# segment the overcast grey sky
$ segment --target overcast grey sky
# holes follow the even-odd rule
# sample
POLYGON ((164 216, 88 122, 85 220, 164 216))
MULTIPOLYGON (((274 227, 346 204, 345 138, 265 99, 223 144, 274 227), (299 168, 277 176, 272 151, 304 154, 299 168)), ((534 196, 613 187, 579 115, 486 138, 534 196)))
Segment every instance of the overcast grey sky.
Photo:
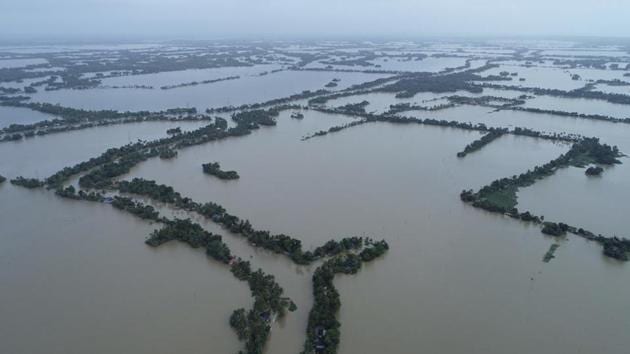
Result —
POLYGON ((0 39, 32 37, 113 38, 200 38, 251 37, 350 36, 354 37, 389 36, 413 37, 439 35, 533 35, 630 36, 630 0, 362 0, 0 0, 0 39))

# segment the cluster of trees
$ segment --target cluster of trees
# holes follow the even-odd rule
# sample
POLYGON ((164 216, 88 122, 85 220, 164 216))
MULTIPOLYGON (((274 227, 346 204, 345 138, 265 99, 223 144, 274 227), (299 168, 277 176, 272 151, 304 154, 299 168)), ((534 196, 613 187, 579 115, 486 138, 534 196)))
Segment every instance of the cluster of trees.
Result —
POLYGON ((485 106, 489 106, 499 108, 504 108, 524 104, 526 99, 529 96, 523 95, 516 99, 497 96, 489 96, 471 97, 455 95, 447 97, 450 102, 456 104, 478 105, 485 106))
POLYGON ((162 159, 170 159, 175 158, 178 154, 179 153, 175 150, 168 147, 163 148, 159 149, 159 157, 162 159))
POLYGON ((169 85, 161 86, 160 89, 165 90, 184 87, 201 85, 202 84, 209 84, 224 81, 240 79, 240 76, 231 76, 227 77, 221 78, 199 81, 199 82, 195 81, 184 83, 172 85, 169 85))
POLYGON ((376 88, 389 82, 399 80, 407 75, 397 75, 392 77, 382 78, 360 84, 354 85, 349 88, 339 92, 331 93, 327 91, 320 92, 316 97, 312 98, 308 101, 308 105, 322 105, 326 103, 331 100, 334 100, 339 98, 370 93, 372 89, 376 88))
POLYGON ((471 153, 477 151, 481 149, 485 146, 504 135, 509 129, 504 128, 498 129, 491 129, 490 132, 482 136, 481 138, 474 141, 466 146, 463 151, 457 153, 457 157, 462 158, 471 153))
POLYGON ((50 91, 64 89, 81 89, 79 90, 94 88, 101 84, 101 80, 93 78, 82 77, 81 74, 72 72, 61 72, 56 75, 59 79, 49 82, 45 89, 46 91, 50 91))
POLYGON ((231 170, 227 171, 223 171, 219 163, 217 162, 210 162, 212 163, 203 164, 202 169, 205 174, 211 175, 223 180, 230 180, 239 179, 240 177, 236 171, 231 170))
POLYGON ((326 261, 323 265, 317 268, 312 277, 314 301, 313 306, 309 313, 307 332, 307 338, 304 345, 304 353, 321 353, 332 354, 337 353, 340 337, 340 330, 341 324, 336 317, 341 305, 339 294, 334 285, 333 280, 336 274, 355 274, 361 269, 363 262, 370 262, 386 253, 389 247, 385 240, 370 244, 358 254, 352 253, 344 253, 326 261))
POLYGON ((40 136, 50 134, 116 124, 134 123, 152 121, 211 121, 211 117, 204 115, 197 115, 195 109, 181 108, 170 109, 162 112, 148 112, 144 111, 134 112, 122 112, 107 110, 93 111, 66 107, 45 103, 5 102, 1 105, 27 108, 59 117, 59 118, 37 122, 32 124, 13 124, 0 130, 0 141, 13 141, 20 140, 24 137, 40 136))
POLYGON ((560 245, 553 243, 543 257, 543 262, 547 263, 551 261, 554 257, 555 259, 555 252, 559 246, 560 245))
POLYGON ((181 127, 177 127, 175 128, 167 129, 166 133, 169 135, 174 135, 181 134, 182 132, 181 127))
POLYGON ((434 75, 430 73, 423 73, 409 74, 393 84, 387 85, 377 90, 384 92, 397 92, 396 97, 401 98, 410 98, 421 92, 444 93, 460 91, 465 91, 473 93, 482 93, 484 89, 471 82, 476 81, 500 81, 511 80, 511 77, 497 76, 490 76, 484 77, 476 74, 480 72, 488 70, 497 66, 493 64, 488 64, 479 68, 439 75, 434 75))
POLYGON ((339 98, 353 96, 361 94, 368 93, 368 90, 362 90, 360 91, 350 91, 338 92, 333 94, 325 95, 320 95, 317 97, 313 98, 308 101, 308 106, 315 105, 325 105, 328 101, 337 99, 339 98))
POLYGON ((352 104, 352 103, 347 104, 336 108, 336 110, 344 113, 353 114, 361 114, 366 112, 366 108, 370 103, 370 102, 366 100, 360 101, 362 102, 352 104))
POLYGON ((390 105, 389 109, 385 114, 397 114, 402 112, 411 111, 437 111, 450 108, 455 107, 455 104, 453 103, 440 104, 435 106, 427 107, 415 104, 413 105, 409 103, 400 103, 396 104, 390 105))
POLYGON ((370 67, 376 65, 370 61, 376 59, 378 56, 373 53, 364 53, 365 55, 348 59, 330 60, 325 61, 321 61, 322 64, 336 65, 343 66, 361 66, 370 67))
POLYGON ((244 111, 236 113, 232 115, 232 120, 238 124, 243 125, 251 129, 257 129, 260 125, 265 126, 274 126, 277 124, 275 118, 278 116, 279 112, 278 110, 267 110, 257 109, 259 110, 244 111))
MULTIPOLYGON (((386 113, 380 115, 372 113, 368 113, 362 114, 358 113, 348 114, 357 117, 365 119, 355 124, 348 124, 331 128, 327 131, 321 131, 307 137, 309 139, 315 136, 320 136, 335 132, 358 125, 373 122, 385 122, 397 124, 415 124, 444 127, 448 127, 485 132, 489 132, 500 128, 490 128, 482 123, 474 124, 467 122, 440 120, 429 118, 421 118, 397 116, 386 113)), ((516 127, 512 130, 508 130, 503 133, 506 134, 531 137, 555 141, 576 142, 582 139, 580 135, 561 133, 546 133, 537 131, 527 128, 516 127)), ((334 109, 317 107, 312 109, 325 113, 335 114, 340 112, 334 109)))
POLYGON ((219 51, 206 51, 202 54, 198 51, 183 51, 175 55, 161 53, 153 51, 115 51, 84 53, 80 56, 68 55, 64 52, 54 53, 37 53, 36 58, 44 58, 48 63, 31 65, 17 68, 0 68, 0 81, 21 81, 25 79, 44 78, 51 78, 42 80, 48 90, 67 88, 78 89, 94 87, 100 84, 102 79, 116 76, 145 74, 193 69, 203 69, 223 67, 250 66, 254 64, 267 63, 263 59, 263 50, 256 48, 245 48, 241 46, 223 48, 219 51), (91 73, 98 73, 95 75, 85 75, 91 73))
MULTIPOLYGON (((275 99, 260 103, 248 104, 244 104, 240 106, 227 106, 215 108, 210 108, 206 109, 206 114, 218 113, 222 113, 238 111, 261 109, 265 107, 283 105, 285 105, 292 101, 306 99, 322 95, 329 93, 329 91, 323 89, 315 91, 306 90, 298 94, 296 94, 286 97, 275 99)), ((294 106, 294 108, 301 108, 298 106, 294 106)))
POLYGON ((223 129, 219 129, 211 124, 193 131, 167 138, 160 139, 150 142, 145 142, 141 141, 123 146, 119 148, 113 148, 108 150, 99 156, 71 167, 66 167, 48 178, 45 183, 51 188, 55 188, 61 185, 72 176, 85 172, 91 171, 80 178, 80 186, 87 188, 103 188, 111 185, 111 178, 116 177, 128 172, 131 167, 148 158, 158 156, 160 152, 160 148, 168 147, 172 144, 178 144, 181 146, 186 146, 227 136, 227 134, 223 129))
POLYGON ((242 235, 254 246, 263 248, 278 254, 282 254, 287 256, 296 263, 305 265, 326 257, 337 255, 341 253, 359 249, 364 246, 364 239, 360 237, 347 237, 340 240, 331 240, 311 251, 303 251, 301 240, 282 234, 273 235, 268 231, 256 230, 248 220, 243 220, 238 217, 227 212, 225 208, 218 204, 211 202, 201 204, 193 201, 189 198, 184 197, 169 186, 158 184, 154 181, 145 180, 140 178, 135 178, 131 181, 119 181, 117 187, 120 192, 145 196, 160 202, 171 204, 178 208, 197 213, 221 225, 233 233, 242 235))
POLYGON ((568 152, 553 160, 541 166, 537 166, 530 170, 517 176, 495 180, 490 184, 481 188, 478 192, 474 193, 471 191, 463 191, 460 196, 463 201, 471 203, 473 206, 494 212, 517 214, 514 209, 516 205, 516 192, 520 188, 532 185, 538 180, 553 175, 558 168, 572 166, 581 167, 589 163, 595 163, 607 165, 620 163, 618 159, 621 155, 617 147, 612 147, 606 144, 601 144, 597 138, 584 138, 574 144, 568 152))
POLYGON ((142 219, 157 221, 161 221, 159 214, 152 206, 143 204, 143 203, 132 200, 134 199, 119 196, 115 196, 111 203, 114 208, 128 212, 142 219))
POLYGON ((569 225, 559 222, 561 223, 548 222, 544 222, 541 231, 544 235, 545 234, 552 236, 562 236, 566 234, 569 229, 569 225))
POLYGON ((44 182, 38 179, 32 178, 27 178, 20 176, 10 180, 10 183, 14 185, 30 189, 40 188, 44 186, 44 182))
POLYGON ((89 172, 80 178, 80 185, 85 188, 105 188, 112 185, 111 179, 126 173, 136 164, 149 158, 160 156, 160 150, 167 147, 174 150, 181 148, 205 143, 210 141, 249 134, 251 130, 258 126, 260 120, 258 115, 239 115, 237 126, 227 129, 227 122, 217 117, 214 123, 192 131, 148 142, 141 141, 118 148, 110 149, 98 157, 94 158, 71 167, 67 167, 49 177, 46 182, 49 187, 55 188, 71 177, 84 172, 89 172))
POLYGON ((254 306, 248 311, 242 308, 234 311, 230 318, 230 325, 236 332, 239 339, 245 342, 245 354, 261 354, 268 339, 270 331, 272 318, 276 315, 282 317, 289 311, 293 311, 297 308, 291 300, 283 296, 284 291, 275 280, 274 276, 266 274, 261 270, 252 271, 250 263, 233 256, 229 248, 222 240, 221 236, 205 231, 199 224, 194 223, 189 219, 176 219, 174 220, 163 220, 165 226, 158 230, 154 231, 146 241, 147 246, 156 247, 174 240, 188 244, 191 248, 201 248, 205 249, 207 256, 217 261, 230 266, 231 273, 238 279, 247 282, 254 299, 254 306))
POLYGON ((6 178, 4 176, 0 175, 0 184, 1 184, 6 181, 6 178))
POLYGON ((327 130, 321 130, 310 135, 304 137, 300 140, 305 141, 311 139, 315 137, 322 136, 326 135, 330 133, 334 133, 345 129, 364 124, 370 122, 367 120, 358 120, 342 125, 338 126, 334 126, 330 128, 327 130))
POLYGON ((97 87, 99 88, 106 89, 144 89, 151 90, 155 88, 153 86, 145 85, 115 85, 111 86, 107 85, 101 85, 97 87))
POLYGON ((112 162, 108 162, 92 170, 79 178, 79 185, 83 188, 100 189, 104 189, 112 185, 112 178, 120 176, 129 172, 131 168, 135 166, 139 163, 159 154, 157 150, 153 149, 146 151, 136 151, 126 154, 116 161, 112 162))
POLYGON ((17 124, 13 124, 5 128, 5 131, 0 131, 0 142, 5 141, 15 141, 34 136, 42 136, 50 134, 86 129, 90 128, 133 123, 160 121, 208 121, 212 118, 205 116, 199 116, 173 117, 154 115, 150 115, 152 116, 127 118, 121 119, 103 120, 96 122, 77 123, 67 122, 59 119, 49 120, 27 125, 17 124), (22 133, 8 133, 11 131, 18 131, 22 133))
POLYGON ((22 140, 25 136, 21 134, 17 133, 12 133, 14 134, 5 134, 0 140, 0 142, 17 141, 18 141, 22 140))
POLYGON ((512 110, 540 114, 548 114, 560 116, 578 118, 596 120, 606 121, 616 123, 625 123, 630 124, 630 118, 617 118, 605 115, 593 114, 586 114, 582 113, 561 111, 527 107, 510 106, 512 107, 504 107, 512 110))
POLYGON ((586 175, 589 176, 598 176, 602 174, 604 170, 603 169, 602 167, 596 166, 592 166, 588 168, 587 168, 585 172, 586 175))
POLYGON ((174 220, 164 220, 165 226, 159 230, 155 230, 145 242, 148 246, 157 247, 167 242, 175 240, 186 243, 193 248, 204 248, 207 254, 217 261, 228 264, 232 258, 230 250, 222 241, 221 236, 211 234, 205 230, 198 224, 194 223, 189 219, 176 219, 174 220))
POLYGON ((606 256, 622 261, 628 261, 629 259, 628 254, 630 254, 630 240, 626 239, 622 239, 617 237, 612 237, 610 238, 599 235, 596 240, 603 246, 603 252, 606 256))
MULTIPOLYGON (((56 188, 55 194, 61 197, 69 199, 79 200, 83 200, 97 202, 104 202, 105 198, 102 193, 98 192, 86 192, 80 189, 77 194, 75 187, 71 185, 64 188, 60 187, 56 188)), ((112 200, 113 203, 113 197, 112 200)))
MULTIPOLYGON (((338 241, 330 241, 312 251, 303 252, 300 241, 285 235, 271 235, 266 231, 255 231, 249 223, 227 213, 223 207, 214 203, 198 204, 174 191, 172 187, 158 184, 152 181, 135 178, 131 181, 121 181, 118 186, 121 192, 144 195, 156 200, 169 203, 196 212, 222 224, 232 232, 243 234, 255 247, 262 247, 274 252, 287 255, 298 264, 307 264, 325 257, 335 257, 320 267, 314 276, 315 292, 321 294, 323 277, 338 273, 353 274, 360 269, 362 262, 370 262, 386 253, 390 249, 386 241, 375 241, 369 238, 355 237, 348 237, 338 241)), ((218 243, 221 237, 214 237, 189 220, 176 220, 171 222, 166 221, 167 227, 153 233, 146 243, 152 246, 157 246, 172 240, 184 241, 194 248, 203 247, 214 250, 207 252, 210 256, 224 263, 230 264, 232 273, 240 280, 248 281, 255 300, 254 307, 249 311, 242 309, 235 310, 230 318, 230 324, 236 331, 240 339, 246 341, 246 353, 261 353, 269 334, 271 314, 282 316, 288 311, 294 311, 297 307, 288 299, 282 297, 282 290, 275 282, 272 276, 260 272, 252 272, 249 263, 230 256, 228 248, 209 245, 218 243)), ((311 349, 322 341, 314 327, 331 328, 323 341, 331 352, 336 352, 338 337, 333 329, 340 326, 335 317, 339 306, 327 307, 326 302, 332 298, 340 302, 330 279, 332 292, 319 297, 322 301, 315 304, 309 318, 309 338, 304 346, 311 349), (322 318, 332 318, 333 322, 323 321, 322 318)))
POLYGON ((539 88, 531 87, 509 86, 485 83, 476 84, 477 87, 482 88, 490 88, 504 90, 513 90, 531 93, 538 95, 543 95, 567 98, 574 98, 593 99, 606 101, 611 103, 624 104, 630 104, 630 96, 621 94, 609 93, 598 91, 594 91, 587 89, 582 89, 567 91, 556 89, 539 88))
POLYGON ((234 261, 231 270, 234 276, 242 281, 246 281, 254 298, 254 306, 248 311, 242 308, 235 310, 230 317, 230 325, 236 332, 240 340, 245 342, 245 353, 250 354, 261 354, 269 336, 270 330, 270 325, 275 314, 280 318, 285 316, 288 311, 295 311, 298 307, 288 298, 283 296, 283 290, 276 282, 273 275, 265 274, 262 270, 252 271, 249 262, 238 259, 234 261))
POLYGON ((516 194, 519 188, 530 186, 538 180, 554 174, 557 169, 570 166, 583 167, 587 164, 592 163, 607 165, 621 163, 618 159, 622 155, 616 147, 612 147, 606 144, 601 144, 597 138, 583 138, 572 145, 568 152, 553 160, 543 165, 516 176, 496 180, 477 191, 467 190, 462 191, 460 195, 461 200, 476 207, 490 212, 501 213, 513 218, 542 225, 541 232, 551 235, 559 236, 569 232, 600 243, 604 248, 604 255, 621 260, 628 260, 627 254, 630 250, 630 240, 607 237, 600 235, 596 236, 591 232, 563 223, 544 222, 544 217, 535 216, 528 212, 520 212, 516 207, 516 194))

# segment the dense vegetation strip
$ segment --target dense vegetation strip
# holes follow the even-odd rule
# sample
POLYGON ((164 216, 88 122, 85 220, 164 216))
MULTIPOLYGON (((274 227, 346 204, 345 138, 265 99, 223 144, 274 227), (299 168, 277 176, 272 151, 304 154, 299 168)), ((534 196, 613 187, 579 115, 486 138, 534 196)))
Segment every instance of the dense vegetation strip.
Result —
POLYGON ((268 231, 255 229, 248 220, 244 220, 227 212, 225 208, 218 204, 211 202, 200 204, 187 197, 183 197, 170 186, 162 185, 155 182, 134 177, 133 181, 120 181, 117 186, 118 190, 123 193, 134 194, 147 197, 160 202, 170 204, 174 207, 196 213, 221 225, 233 233, 241 235, 247 239, 252 245, 266 249, 272 252, 286 256, 298 264, 308 264, 326 257, 334 256, 341 253, 358 249, 362 246, 363 239, 359 237, 347 237, 337 241, 331 240, 311 251, 304 251, 300 240, 284 234, 273 235, 268 231))
POLYGON ((211 162, 202 165, 202 169, 205 174, 211 175, 223 180, 233 180, 241 178, 236 171, 230 170, 226 171, 222 170, 220 164, 217 162, 211 162))
POLYGON ((269 337, 272 322, 276 317, 283 318, 289 310, 296 310, 295 304, 288 298, 283 296, 284 291, 275 280, 274 276, 266 274, 260 269, 255 271, 251 269, 250 263, 232 255, 230 250, 219 235, 215 235, 205 230, 198 224, 192 222, 188 219, 176 219, 174 220, 164 220, 165 226, 153 232, 150 237, 146 240, 146 244, 152 247, 157 247, 163 244, 174 240, 188 244, 192 248, 203 248, 209 257, 230 267, 231 272, 237 279, 247 282, 254 300, 254 306, 248 311, 242 308, 234 311, 230 318, 230 325, 236 332, 239 339, 245 342, 245 350, 241 353, 254 354, 261 354, 269 337))
POLYGON ((386 253, 389 247, 386 241, 373 242, 367 239, 365 248, 359 253, 344 253, 326 261, 323 265, 317 268, 312 277, 314 301, 313 306, 309 314, 307 332, 307 337, 305 342, 303 354, 314 353, 321 353, 332 354, 337 353, 340 337, 340 323, 336 318, 341 305, 338 292, 333 284, 333 280, 336 274, 355 274, 360 270, 363 263, 370 262, 386 253))
MULTIPOLYGON (((522 127, 516 127, 511 130, 504 130, 500 128, 487 127, 485 124, 481 123, 474 124, 467 122, 440 120, 429 118, 425 118, 405 117, 388 114, 379 114, 369 113, 363 114, 355 113, 350 116, 364 119, 359 123, 342 125, 331 128, 327 131, 321 131, 307 137, 310 138, 317 136, 321 136, 336 132, 359 125, 372 122, 384 122, 398 124, 413 124, 444 127, 450 127, 459 129, 484 132, 488 132, 499 129, 506 134, 536 138, 548 140, 573 143, 579 141, 582 137, 576 134, 558 133, 546 133, 522 127)), ((340 111, 334 108, 321 108, 317 107, 312 109, 325 113, 336 114, 349 114, 346 112, 340 111)))
POLYGON ((555 252, 559 246, 559 245, 555 243, 550 246, 550 247, 543 257, 543 262, 547 263, 551 261, 554 257, 555 259, 555 252))
POLYGON ((262 125, 276 125, 274 117, 278 115, 279 110, 271 110, 267 111, 259 110, 233 114, 232 119, 238 123, 235 127, 227 128, 227 122, 221 118, 216 117, 213 123, 192 131, 174 135, 164 138, 151 141, 141 141, 123 146, 119 148, 112 148, 99 156, 73 166, 64 168, 46 179, 46 185, 50 188, 57 188, 73 176, 86 172, 79 180, 80 186, 86 188, 106 188, 112 185, 112 179, 127 173, 133 167, 139 163, 148 159, 159 156, 161 149, 168 148, 173 150, 227 138, 248 135, 252 130, 257 129, 262 125))
POLYGON ((477 151, 481 149, 485 146, 504 135, 508 130, 506 129, 491 129, 490 132, 484 135, 479 139, 474 141, 466 146, 463 151, 457 153, 457 157, 462 158, 471 153, 477 151))
POLYGON ((560 236, 570 232, 599 243, 603 246, 604 255, 624 261, 628 260, 628 252, 630 252, 630 240, 622 239, 615 237, 605 237, 601 235, 596 235, 589 231, 562 223, 544 222, 544 217, 534 215, 527 211, 521 213, 517 208, 517 191, 521 188, 533 185, 536 181, 553 175, 558 169, 571 166, 582 167, 592 163, 602 165, 611 165, 620 163, 618 158, 622 156, 617 147, 612 147, 606 144, 601 144, 597 138, 584 138, 573 144, 568 152, 553 160, 541 166, 537 166, 520 175, 496 180, 476 192, 469 190, 464 190, 460 195, 461 200, 475 207, 491 212, 504 214, 516 219, 541 225, 541 231, 546 234, 554 236, 560 236))
POLYGON ((193 86, 215 83, 225 81, 240 79, 240 76, 230 76, 228 77, 198 81, 195 81, 178 84, 161 86, 160 89, 165 90, 173 89, 177 88, 193 86))
POLYGON ((579 89, 570 91, 566 91, 557 89, 552 89, 531 87, 509 86, 486 83, 474 85, 480 88, 490 88, 502 90, 512 90, 530 93, 537 95, 542 95, 566 98, 576 98, 602 100, 610 103, 623 104, 630 104, 630 96, 621 94, 609 93, 598 91, 592 91, 588 89, 579 89))

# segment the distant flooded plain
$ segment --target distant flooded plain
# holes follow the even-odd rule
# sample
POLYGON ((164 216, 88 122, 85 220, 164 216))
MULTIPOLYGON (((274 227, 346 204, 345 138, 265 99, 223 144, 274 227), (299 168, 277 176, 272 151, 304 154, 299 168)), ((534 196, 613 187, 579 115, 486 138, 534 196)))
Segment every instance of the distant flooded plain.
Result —
MULTIPOLYGON (((499 178, 514 176, 554 159, 571 149, 570 143, 507 134, 464 159, 456 156, 465 146, 483 135, 478 131, 446 127, 371 122, 304 141, 305 136, 359 120, 356 116, 304 108, 308 100, 301 100, 302 106, 282 110, 276 118, 277 126, 263 126, 248 135, 181 148, 174 159, 150 158, 116 179, 143 178, 167 185, 198 202, 215 202, 260 229, 297 237, 307 249, 350 235, 386 239, 391 249, 385 256, 365 265, 358 274, 338 276, 333 280, 341 296, 339 353, 433 353, 437 354, 624 353, 628 348, 630 273, 628 265, 603 256, 600 245, 578 237, 555 238, 541 234, 539 227, 461 203, 460 191, 480 188, 499 178), (203 173, 201 164, 217 161, 224 169, 238 171, 239 180, 224 181, 203 173), (542 258, 553 243, 559 245, 552 262, 544 263, 542 258)), ((233 309, 252 306, 249 287, 204 253, 177 242, 153 249, 143 243, 158 226, 101 203, 61 199, 53 191, 21 189, 7 182, 0 184, 0 352, 19 354, 48 353, 237 353, 243 347, 228 322, 233 309)), ((397 75, 394 71, 440 72, 467 64, 466 59, 484 62, 493 55, 509 57, 511 50, 496 48, 463 50, 437 45, 428 48, 439 54, 450 51, 451 57, 408 61, 395 57, 369 60, 392 73, 355 72, 339 65, 330 70, 286 70, 287 63, 122 76, 103 79, 104 88, 39 90, 30 100, 89 110, 160 111, 176 107, 204 109, 261 102, 327 87, 333 94, 356 85, 397 75), (220 78, 238 74, 240 79, 162 90, 159 86, 220 78), (152 85, 155 89, 115 88, 111 86, 152 85)), ((583 169, 569 167, 518 192, 518 208, 607 234, 628 237, 626 217, 630 186, 630 161, 622 156, 622 164, 606 168, 602 177, 586 177, 583 169)), ((0 143, 0 174, 10 179, 21 175, 43 179, 61 169, 95 157, 112 147, 170 136, 167 130, 179 127, 186 133, 208 124, 204 121, 152 121, 91 128, 0 143)), ((313 297, 311 277, 320 263, 302 266, 257 247, 205 218, 158 203, 152 204, 165 215, 198 221, 206 230, 221 235, 234 254, 273 275, 298 308, 273 325, 266 353, 291 354, 302 352, 313 297)), ((403 111, 397 115, 511 128, 525 127, 541 131, 595 136, 630 155, 630 125, 459 103, 447 109, 403 111)), ((568 90, 584 86, 561 69, 550 66, 531 67, 522 62, 488 69, 482 75, 499 75, 502 70, 515 71, 514 90, 484 89, 482 94, 461 89, 450 92, 423 92, 400 98, 394 92, 373 92, 334 98, 324 107, 337 108, 368 101, 364 111, 381 115, 400 102, 430 107, 449 102, 448 96, 518 98, 524 94, 517 88, 537 86, 568 90)), ((629 105, 540 95, 528 99, 524 106, 630 118, 629 105)), ((47 120, 54 116, 25 108, 0 106, 0 128, 47 120)), ((277 49, 286 56, 318 50, 297 46, 277 49)), ((21 65, 18 61, 0 60, 0 65, 21 65)), ((306 68, 323 69, 320 62, 306 68)), ((392 52, 406 53, 406 46, 392 52)))

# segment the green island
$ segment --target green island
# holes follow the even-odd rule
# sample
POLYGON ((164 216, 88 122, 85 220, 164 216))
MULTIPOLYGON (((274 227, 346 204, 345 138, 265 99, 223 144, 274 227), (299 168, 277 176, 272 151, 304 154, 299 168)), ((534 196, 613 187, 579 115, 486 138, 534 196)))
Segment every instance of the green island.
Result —
POLYGON ((239 174, 235 171, 231 170, 227 171, 222 170, 220 164, 217 162, 211 162, 202 165, 202 169, 205 174, 211 175, 223 180, 234 180, 240 178, 239 174))
POLYGON ((598 166, 590 166, 592 167, 588 167, 585 171, 585 174, 588 176, 599 176, 603 173, 604 169, 602 167, 598 166))

